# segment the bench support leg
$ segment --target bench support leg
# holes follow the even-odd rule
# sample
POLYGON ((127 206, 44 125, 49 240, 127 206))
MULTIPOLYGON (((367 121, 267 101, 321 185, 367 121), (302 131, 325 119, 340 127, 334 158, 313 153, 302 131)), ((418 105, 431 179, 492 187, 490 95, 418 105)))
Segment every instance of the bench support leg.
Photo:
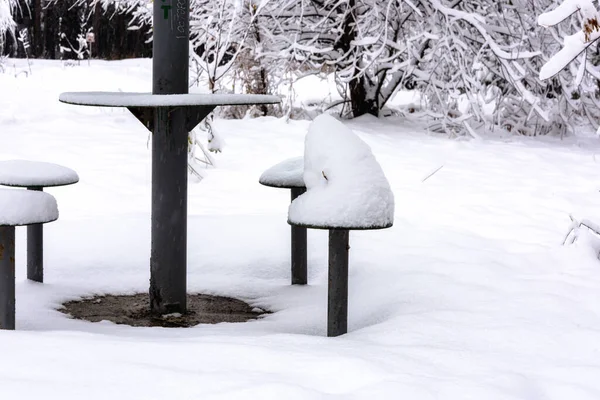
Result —
MULTIPOLYGON (((303 285, 307 284, 307 228, 295 226, 291 225, 291 276, 292 284, 298 284, 303 285)), ((291 200, 293 201, 299 196, 306 192, 306 188, 291 188, 291 200)))
POLYGON ((327 336, 332 337, 338 336, 347 333, 348 309, 348 261, 349 239, 349 231, 344 229, 331 229, 329 232, 329 260, 328 283, 328 311, 327 336))
POLYGON ((11 330, 15 330, 15 230, 14 226, 0 226, 0 329, 11 330))
MULTIPOLYGON (((42 283, 43 281, 43 224, 33 224, 27 226, 27 278, 30 280, 42 283)), ((43 188, 39 187, 29 187, 28 190, 43 191, 43 188)))

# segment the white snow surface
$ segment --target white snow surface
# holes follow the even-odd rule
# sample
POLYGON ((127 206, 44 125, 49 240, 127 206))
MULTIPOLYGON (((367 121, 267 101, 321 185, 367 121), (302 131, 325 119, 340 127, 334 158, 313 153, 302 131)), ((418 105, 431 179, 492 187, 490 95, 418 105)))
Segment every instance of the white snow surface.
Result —
POLYGON ((60 92, 81 90, 146 91, 151 87, 151 60, 93 61, 72 67, 57 61, 32 60, 32 73, 26 78, 27 61, 8 59, 6 72, 0 74, 0 98, 0 159, 55 160, 76 170, 83 179, 76 185, 47 189, 59 195, 61 219, 44 227, 45 284, 26 281, 26 229, 17 229, 17 331, 0 331, 0 398, 13 400, 298 399, 519 400, 596 400, 600 399, 600 267, 595 246, 581 239, 573 246, 561 246, 571 224, 569 214, 600 223, 600 144, 596 137, 549 138, 498 137, 496 133, 476 141, 459 141, 427 134, 424 125, 399 118, 378 119, 365 116, 345 124, 372 148, 397 196, 394 226, 387 230, 351 233, 349 282, 349 334, 326 339, 327 275, 327 231, 308 230, 308 286, 290 286, 288 205, 290 192, 261 186, 256 177, 278 161, 299 155, 310 122, 273 119, 215 120, 228 145, 199 183, 191 176, 189 190, 188 291, 237 297, 274 312, 259 320, 242 324, 203 325, 187 329, 139 328, 74 320, 57 311, 64 301, 102 293, 147 293, 149 281, 151 156, 146 129, 124 109, 68 106, 57 101, 60 92))
POLYGON ((69 168, 52 163, 26 160, 8 160, 4 161, 0 161, 0 185, 24 187, 47 187, 67 185, 77 183, 79 178, 76 172, 69 168))
POLYGON ((292 202, 289 208, 289 222, 293 224, 329 228, 367 229, 388 227, 392 225, 394 217, 394 196, 386 178, 370 147, 341 122, 329 115, 323 113, 310 124, 305 141, 304 164, 304 179, 307 191, 292 202))
POLYGON ((210 94, 202 93, 159 95, 148 93, 114 92, 66 92, 60 94, 59 98, 61 102, 79 105, 86 105, 112 107, 127 107, 131 106, 146 107, 169 106, 215 105, 269 104, 281 102, 280 97, 269 95, 241 94, 210 94))
POLYGON ((16 226, 50 222, 58 219, 59 214, 56 200, 52 195, 43 192, 17 189, 0 189, 0 226, 16 226))
POLYGON ((304 173, 304 160, 302 156, 287 159, 271 167, 262 173, 259 179, 259 183, 267 186, 287 188, 298 187, 305 187, 303 175, 304 173))

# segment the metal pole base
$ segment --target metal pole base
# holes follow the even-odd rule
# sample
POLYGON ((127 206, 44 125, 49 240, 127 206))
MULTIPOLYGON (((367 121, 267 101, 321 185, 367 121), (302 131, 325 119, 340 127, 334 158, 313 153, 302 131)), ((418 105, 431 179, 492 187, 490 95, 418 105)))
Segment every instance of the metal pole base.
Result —
MULTIPOLYGON (((291 276, 292 284, 307 285, 307 229, 303 227, 291 226, 291 276)), ((306 188, 291 188, 291 200, 294 201, 299 196, 306 192, 306 188)))
MULTIPOLYGON (((43 283, 43 224, 27 225, 27 278, 30 280, 43 283)), ((39 191, 43 191, 43 188, 37 187, 29 187, 28 190, 39 191)))
POLYGON ((329 253, 328 308, 327 337, 333 337, 347 333, 348 309, 348 261, 349 239, 349 231, 344 229, 331 229, 329 232, 329 253))
POLYGON ((152 314, 159 315, 174 313, 184 314, 187 309, 186 281, 187 235, 187 207, 188 133, 185 127, 185 113, 183 109, 157 108, 155 115, 155 129, 152 140, 152 196, 151 249, 150 305, 152 314))
POLYGON ((14 226, 0 226, 0 329, 7 330, 15 330, 15 230, 14 226))

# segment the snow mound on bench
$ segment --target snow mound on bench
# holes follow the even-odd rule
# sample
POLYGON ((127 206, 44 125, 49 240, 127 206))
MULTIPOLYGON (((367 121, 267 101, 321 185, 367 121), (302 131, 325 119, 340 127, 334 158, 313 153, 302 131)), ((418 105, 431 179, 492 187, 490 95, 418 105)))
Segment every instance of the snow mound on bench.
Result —
POLYGON ((283 161, 266 170, 259 179, 259 183, 267 186, 287 188, 298 187, 304 187, 303 170, 304 172, 304 162, 303 157, 295 157, 283 161))
POLYGON ((0 189, 0 226, 30 225, 30 224, 50 222, 58 219, 59 214, 55 198, 51 195, 45 192, 14 189, 0 189))
POLYGON ((310 125, 305 141, 304 168, 304 181, 308 191, 296 199, 290 204, 288 219, 290 224, 322 228, 373 229, 389 227, 393 224, 394 212, 394 197, 387 180, 379 164, 376 160, 369 146, 343 124, 326 113, 315 119, 310 125))
POLYGON ((79 181, 77 173, 69 168, 59 165, 51 163, 25 160, 8 160, 6 161, 0 161, 0 185, 20 187, 47 187, 67 185, 75 183, 79 181))

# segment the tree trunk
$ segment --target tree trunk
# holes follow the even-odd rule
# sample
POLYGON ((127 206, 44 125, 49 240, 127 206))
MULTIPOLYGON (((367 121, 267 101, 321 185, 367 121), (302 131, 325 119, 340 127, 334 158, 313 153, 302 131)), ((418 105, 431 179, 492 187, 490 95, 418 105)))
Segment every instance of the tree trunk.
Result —
POLYGON ((42 0, 32 0, 34 9, 32 44, 32 55, 37 58, 42 57, 44 52, 44 43, 42 25, 42 0))
MULTIPOLYGON (((365 74, 358 76, 359 72, 356 68, 354 71, 355 76, 349 81, 350 97, 351 105, 353 116, 357 117, 364 114, 371 114, 378 117, 379 107, 375 96, 371 96, 368 92, 369 83, 365 74)), ((348 0, 347 9, 344 19, 343 27, 344 31, 338 42, 333 46, 342 54, 350 54, 349 57, 360 57, 359 54, 352 55, 352 43, 356 38, 356 20, 355 16, 356 8, 356 0, 348 0)), ((336 65, 336 68, 344 68, 344 65, 336 65)))
POLYGON ((366 114, 370 114, 376 116, 379 114, 379 107, 375 98, 374 98, 367 93, 367 88, 368 84, 364 76, 360 76, 352 79, 349 83, 351 105, 353 116, 356 117, 366 114))

